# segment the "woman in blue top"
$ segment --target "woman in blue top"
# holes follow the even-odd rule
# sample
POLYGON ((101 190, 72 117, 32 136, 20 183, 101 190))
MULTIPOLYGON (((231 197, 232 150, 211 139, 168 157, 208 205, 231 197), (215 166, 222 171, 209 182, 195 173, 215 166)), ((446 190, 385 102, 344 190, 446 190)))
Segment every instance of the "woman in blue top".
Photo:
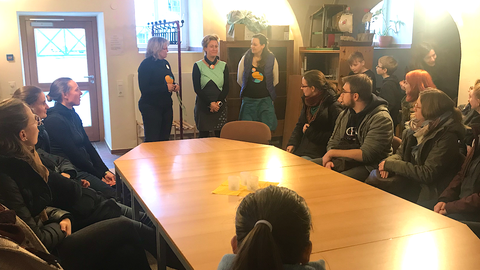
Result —
POLYGON ((273 54, 268 48, 268 39, 262 34, 255 34, 251 41, 251 48, 245 54, 240 61, 238 67, 237 82, 241 87, 240 95, 242 99, 242 103, 240 111, 239 120, 245 120, 262 122, 268 125, 273 132, 277 126, 277 120, 273 102, 276 97, 276 93, 275 86, 279 83, 278 68, 278 64, 273 54))
POLYGON ((310 211, 304 199, 295 192, 285 187, 269 186, 245 197, 237 208, 235 223, 236 233, 231 242, 234 254, 227 254, 222 259, 217 270, 238 270, 242 269, 255 270, 265 269, 274 270, 325 270, 325 264, 323 260, 309 262, 312 246, 310 239, 310 231, 312 227, 310 211))
POLYGON ((202 39, 202 44, 205 54, 203 59, 198 61, 194 65, 192 75, 194 89, 197 95, 194 112, 196 125, 199 132, 199 137, 202 138, 208 137, 211 130, 215 131, 215 136, 219 137, 221 129, 227 120, 226 97, 229 91, 229 73, 228 68, 225 62, 219 60, 218 56, 218 45, 219 37, 216 35, 207 35, 202 39))
POLYGON ((139 101, 139 109, 142 115, 145 135, 145 142, 165 141, 169 140, 173 120, 172 97, 171 99, 172 92, 176 92, 180 89, 179 85, 174 83, 174 77, 169 63, 165 58, 167 57, 169 41, 161 37, 152 37, 148 42, 147 46, 146 59, 142 61, 138 69, 138 74, 139 88, 141 92, 141 97, 139 101))

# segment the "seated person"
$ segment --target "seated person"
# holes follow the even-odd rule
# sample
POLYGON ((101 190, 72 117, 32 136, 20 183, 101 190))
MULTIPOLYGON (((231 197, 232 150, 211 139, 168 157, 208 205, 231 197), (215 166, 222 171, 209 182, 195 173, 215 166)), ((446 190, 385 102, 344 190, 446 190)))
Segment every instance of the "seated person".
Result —
POLYGON ((392 193, 421 204, 433 200, 437 200, 438 197, 458 171, 463 159, 459 151, 458 141, 463 139, 465 129, 461 122, 461 113, 455 106, 454 102, 442 91, 435 89, 427 89, 421 92, 415 106, 415 120, 411 120, 411 128, 404 131, 401 145, 395 154, 387 158, 379 164, 379 171, 381 178, 396 176, 397 188, 392 193))
MULTIPOLYGON (((78 179, 84 187, 90 187, 101 192, 105 197, 110 198, 115 197, 116 193, 115 189, 105 183, 99 178, 89 173, 82 171, 77 168, 67 159, 56 155, 50 154, 51 151, 49 137, 44 125, 38 126, 39 132, 38 142, 35 147, 44 165, 49 169, 61 174, 65 177, 73 179, 78 179)), ((48 106, 46 103, 45 95, 41 89, 35 86, 24 86, 15 91, 12 97, 20 99, 24 102, 31 108, 33 113, 37 115, 42 119, 46 119, 48 106)))
POLYGON ((475 85, 471 91, 469 91, 469 95, 468 104, 471 110, 467 114, 463 119, 463 123, 467 128, 467 133, 465 137, 465 145, 472 145, 473 137, 473 133, 471 127, 475 125, 480 125, 480 83, 475 85))
POLYGON ((237 210, 235 220, 236 233, 231 242, 233 253, 224 255, 217 269, 221 270, 242 269, 272 269, 325 270, 325 262, 321 260, 309 263, 312 245, 310 239, 310 231, 312 227, 310 212, 304 199, 295 192, 285 187, 269 186, 246 196, 241 202, 237 210))
POLYGON ((336 94, 332 86, 327 82, 323 73, 317 70, 310 70, 303 75, 301 88, 304 94, 302 98, 303 106, 300 116, 287 145, 286 151, 308 159, 321 158, 326 152, 326 147, 333 130, 337 118, 342 109, 341 105, 336 100, 336 94))
POLYGON ((351 75, 360 74, 364 74, 368 76, 372 81, 372 93, 376 94, 377 96, 376 85, 377 87, 376 81, 376 77, 375 73, 371 70, 366 68, 365 65, 365 61, 362 53, 357 51, 357 52, 351 54, 347 60, 351 70, 352 71, 348 74, 351 75))
MULTIPOLYGON (((44 121, 45 128, 50 138, 51 153, 68 159, 79 169, 95 176, 111 186, 115 185, 115 177, 108 169, 91 143, 83 127, 82 120, 72 107, 80 105, 80 101, 81 91, 76 82, 68 78, 59 78, 54 81, 50 87, 50 91, 47 97, 50 100, 56 100, 55 105, 47 111, 47 117, 44 121)), ((94 182, 90 182, 93 188, 97 189, 94 182)))
POLYGON ((400 125, 400 132, 403 132, 404 128, 408 128, 407 122, 409 122, 415 113, 413 104, 414 105, 418 98, 420 92, 430 87, 435 89, 436 87, 427 71, 421 70, 414 70, 407 73, 405 78, 406 79, 400 82, 401 89, 405 91, 405 97, 401 100, 402 108, 402 115, 400 125))
MULTIPOLYGON (((34 148, 37 142, 39 120, 25 104, 18 99, 13 98, 0 102, 0 203, 15 211, 18 216, 28 225, 50 252, 55 251, 61 260, 62 266, 68 269, 150 269, 144 250, 148 250, 152 254, 156 254, 155 230, 141 223, 120 215, 120 209, 109 218, 77 230, 72 222, 72 215, 68 212, 61 209, 51 207, 54 197, 59 194, 50 188, 51 181, 50 172, 41 162, 39 157, 34 148)), ((113 200, 107 200, 114 204, 118 207, 113 200)), ((172 261, 177 266, 178 261, 172 261)), ((177 260, 174 256, 171 260, 177 260)))
POLYGON ((382 76, 383 80, 381 88, 379 92, 379 96, 384 99, 388 102, 388 109, 394 123, 394 127, 396 127, 399 121, 399 114, 401 107, 401 101, 404 95, 400 87, 398 78, 393 74, 396 70, 398 65, 397 61, 391 56, 384 56, 379 58, 378 63, 376 69, 377 74, 382 76))
POLYGON ((314 161, 321 163, 324 167, 335 170, 355 179, 362 181, 366 179, 372 169, 382 160, 389 156, 392 152, 393 126, 393 122, 388 111, 386 101, 372 94, 371 89, 372 82, 369 77, 363 74, 347 76, 343 78, 344 86, 339 101, 347 108, 341 112, 337 119, 335 127, 327 146, 327 152, 323 157, 321 161, 314 161))
POLYGON ((438 199, 438 203, 434 206, 434 211, 443 215, 446 215, 460 221, 471 221, 480 222, 480 166, 478 166, 480 162, 480 148, 479 143, 480 125, 478 125, 473 128, 476 134, 476 138, 473 142, 473 144, 469 151, 460 171, 456 175, 445 190, 441 194, 438 199))

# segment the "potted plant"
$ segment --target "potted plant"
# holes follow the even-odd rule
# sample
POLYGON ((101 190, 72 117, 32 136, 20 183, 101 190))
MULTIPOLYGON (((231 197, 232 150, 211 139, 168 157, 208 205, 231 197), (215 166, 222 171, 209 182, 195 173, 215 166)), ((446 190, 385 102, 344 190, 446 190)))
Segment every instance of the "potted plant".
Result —
POLYGON ((394 33, 395 35, 399 33, 400 27, 405 25, 404 21, 398 20, 388 20, 384 14, 384 8, 378 10, 373 14, 372 18, 372 22, 376 22, 375 21, 380 19, 380 17, 383 21, 383 25, 382 29, 376 34, 379 36, 379 46, 382 47, 388 47, 391 45, 393 38, 390 34, 390 31, 394 33))

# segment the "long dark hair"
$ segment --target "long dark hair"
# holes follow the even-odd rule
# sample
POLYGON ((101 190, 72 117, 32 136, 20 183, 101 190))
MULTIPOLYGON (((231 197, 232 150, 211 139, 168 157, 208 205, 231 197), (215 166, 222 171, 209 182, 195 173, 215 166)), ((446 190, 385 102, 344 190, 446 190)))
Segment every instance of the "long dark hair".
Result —
POLYGON ((32 164, 33 160, 33 156, 26 146, 22 142, 19 136, 21 130, 26 129, 29 119, 26 109, 30 110, 25 103, 23 103, 20 99, 14 98, 10 98, 0 102, 0 153, 5 156, 22 159, 32 164))
POLYGON ((42 91, 39 87, 35 86, 23 86, 16 90, 13 95, 12 98, 16 98, 21 100, 27 104, 30 105, 34 104, 38 99, 39 95, 43 92, 42 91))
POLYGON ((413 54, 410 63, 410 70, 419 69, 425 69, 426 62, 425 64, 424 60, 425 56, 429 54, 431 50, 435 50, 434 46, 430 43, 426 42, 422 42, 420 43, 414 47, 413 54))
POLYGON ((47 98, 48 102, 53 100, 57 102, 62 102, 63 98, 63 94, 67 94, 70 90, 70 86, 67 84, 73 79, 66 77, 62 77, 57 79, 51 84, 49 94, 48 92, 47 98))
POLYGON ((269 186, 245 197, 240 204, 237 210, 236 217, 236 233, 238 244, 238 251, 233 262, 233 269, 238 270, 283 269, 283 264, 297 264, 301 262, 302 255, 310 243, 311 215, 304 199, 295 192, 285 187, 269 186), (266 220, 271 224, 272 228, 262 223, 255 225, 260 220, 266 220))
POLYGON ((308 87, 314 87, 321 92, 327 91, 329 89, 334 89, 332 85, 326 79, 324 75, 321 71, 317 70, 311 70, 304 73, 303 77, 307 83, 308 87))
POLYGON ((437 89, 432 88, 428 88, 419 94, 419 98, 421 103, 421 112, 423 117, 427 120, 434 120, 438 118, 447 112, 451 112, 453 118, 455 122, 462 123, 462 114, 458 108, 456 108, 454 101, 446 94, 442 91, 437 89))
MULTIPOLYGON (((272 53, 271 52, 268 47, 268 40, 266 36, 260 33, 258 34, 253 35, 252 39, 255 38, 259 39, 260 45, 265 45, 261 55, 261 60, 257 63, 258 65, 258 67, 262 67, 265 65, 268 55, 272 53)), ((253 58, 253 54, 251 51, 251 49, 250 49, 245 53, 245 57, 249 57, 253 58)))

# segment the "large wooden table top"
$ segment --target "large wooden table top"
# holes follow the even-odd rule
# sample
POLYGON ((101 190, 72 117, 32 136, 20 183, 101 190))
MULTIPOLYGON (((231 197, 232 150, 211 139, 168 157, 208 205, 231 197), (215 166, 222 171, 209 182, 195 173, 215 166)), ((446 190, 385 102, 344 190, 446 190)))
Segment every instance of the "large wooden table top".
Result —
POLYGON ((455 262, 464 262, 466 256, 480 266, 480 242, 465 225, 382 191, 327 169, 275 147, 214 138, 142 144, 114 162, 118 172, 148 213, 157 220, 168 239, 186 259, 194 269, 215 269, 224 254, 231 253, 230 240, 235 233, 234 226, 235 211, 242 197, 218 195, 210 193, 229 177, 245 170, 259 176, 260 180, 274 182, 294 190, 305 199, 312 213, 313 227, 311 238, 313 244, 312 259, 324 258, 333 269, 406 269, 399 262, 409 258, 423 259, 415 254, 428 254, 431 266, 418 269, 444 269, 445 258, 455 262), (464 248, 470 247, 458 256, 447 256, 452 249, 464 248))

